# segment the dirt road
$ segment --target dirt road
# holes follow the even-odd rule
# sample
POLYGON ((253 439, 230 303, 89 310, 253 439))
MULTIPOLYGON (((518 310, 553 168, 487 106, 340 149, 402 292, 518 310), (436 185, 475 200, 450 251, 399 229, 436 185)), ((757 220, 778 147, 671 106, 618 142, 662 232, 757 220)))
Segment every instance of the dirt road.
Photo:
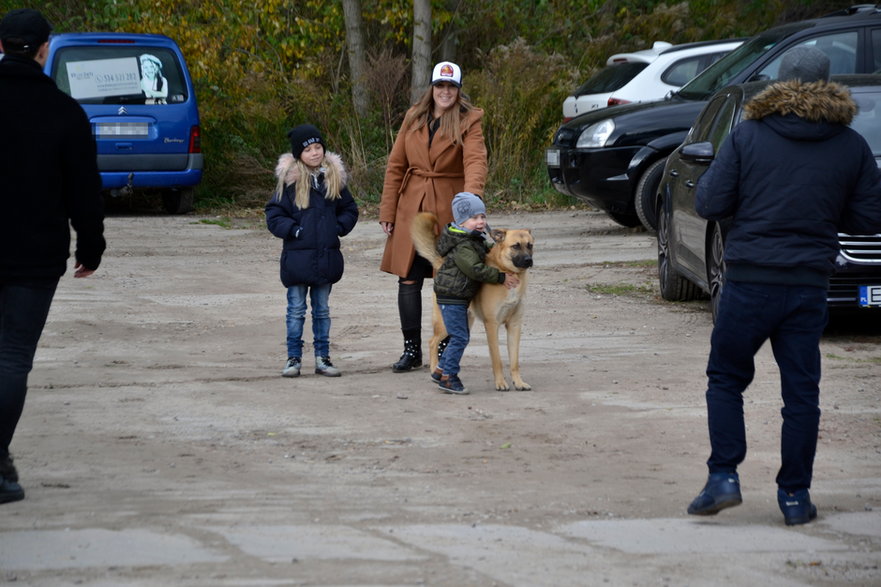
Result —
POLYGON ((813 492, 821 517, 806 527, 785 528, 776 504, 780 404, 776 368, 767 348, 757 357, 757 379, 745 397, 750 451, 741 473, 745 504, 712 518, 690 518, 684 508, 704 483, 707 443, 703 376, 711 323, 706 301, 671 305, 656 297, 653 237, 618 227, 595 211, 491 215, 492 225, 533 228, 537 244, 521 353, 523 375, 533 392, 494 392, 482 328, 477 327, 461 373, 473 395, 462 397, 439 394, 424 373, 392 374, 388 366, 400 355, 395 279, 376 270, 384 238, 375 220, 364 219, 345 241, 347 272, 332 294, 332 359, 344 372, 338 380, 313 375, 309 350, 301 378, 283 380, 285 296, 277 277, 278 242, 261 226, 227 229, 191 217, 118 216, 107 219, 109 250, 100 271, 90 279, 63 278, 39 349, 25 413, 12 447, 28 499, 0 507, 0 579, 20 585, 146 585, 219 586, 262 585, 881 585, 881 323, 877 316, 834 324, 824 341, 823 419, 813 492))

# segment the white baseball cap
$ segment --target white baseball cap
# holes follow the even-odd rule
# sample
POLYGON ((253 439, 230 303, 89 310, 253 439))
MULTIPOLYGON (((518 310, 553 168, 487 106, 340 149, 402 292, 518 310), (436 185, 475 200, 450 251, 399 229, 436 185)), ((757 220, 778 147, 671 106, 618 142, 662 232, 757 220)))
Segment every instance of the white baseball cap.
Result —
POLYGON ((461 87, 461 69, 457 64, 447 61, 443 61, 435 65, 432 75, 431 85, 437 85, 438 83, 447 82, 451 83, 457 87, 461 87))

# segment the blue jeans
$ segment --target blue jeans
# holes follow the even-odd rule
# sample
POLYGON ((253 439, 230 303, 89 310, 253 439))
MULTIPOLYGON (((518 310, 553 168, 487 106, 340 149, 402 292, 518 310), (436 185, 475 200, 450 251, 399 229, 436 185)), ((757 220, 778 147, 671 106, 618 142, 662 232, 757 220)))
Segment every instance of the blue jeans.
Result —
POLYGON ((27 391, 27 381, 39 340, 47 318, 58 280, 54 279, 24 283, 0 284, 0 461, 9 456, 9 447, 22 412, 27 391))
POLYGON ((287 288, 287 312, 286 316, 288 357, 302 358, 303 334, 306 311, 306 296, 308 291, 310 300, 311 310, 314 352, 316 357, 329 357, 329 335, 331 324, 329 312, 329 296, 332 288, 331 284, 317 286, 297 285, 287 288))
POLYGON ((468 306, 455 304, 439 304, 445 328, 449 336, 449 341, 439 361, 438 366, 445 375, 457 375, 460 370, 460 362, 470 338, 468 323, 468 306))
POLYGON ((711 341, 711 349, 707 368, 708 384, 706 395, 711 453, 708 463, 710 473, 733 472, 744 459, 747 451, 743 410, 743 394, 755 375, 754 356, 766 340, 770 340, 774 356, 780 372, 782 401, 781 464, 776 480, 779 487, 787 492, 810 488, 819 427, 819 384, 821 373, 820 338, 829 318, 825 288, 726 281, 711 341))

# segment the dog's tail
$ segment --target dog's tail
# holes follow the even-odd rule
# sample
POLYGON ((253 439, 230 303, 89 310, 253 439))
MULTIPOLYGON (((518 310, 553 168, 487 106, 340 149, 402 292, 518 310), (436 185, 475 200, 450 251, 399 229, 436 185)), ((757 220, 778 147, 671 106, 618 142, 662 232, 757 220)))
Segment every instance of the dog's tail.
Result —
POLYGON ((443 260, 436 250, 436 243, 438 224, 438 219, 433 213, 427 212, 420 212, 414 219, 411 226, 411 236, 416 250, 418 254, 428 260, 436 270, 441 266, 443 260))

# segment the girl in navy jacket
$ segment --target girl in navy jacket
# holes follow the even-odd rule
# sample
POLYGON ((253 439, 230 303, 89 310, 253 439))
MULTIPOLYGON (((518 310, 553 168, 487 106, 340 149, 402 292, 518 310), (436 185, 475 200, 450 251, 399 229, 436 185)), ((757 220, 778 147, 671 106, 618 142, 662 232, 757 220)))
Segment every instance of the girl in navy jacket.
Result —
POLYGON ((328 301, 332 285, 341 279, 344 267, 339 238, 350 233, 358 220, 358 208, 346 185, 348 177, 340 156, 326 151, 320 131, 312 125, 302 125, 290 130, 291 152, 280 156, 276 170, 278 182, 273 198, 265 206, 267 226, 271 233, 284 240, 279 269, 281 280, 287 291, 287 361, 281 375, 294 378, 300 375, 307 292, 310 299, 315 359, 315 373, 332 377, 341 376, 340 370, 332 365, 329 355, 329 333, 331 324, 328 301))

